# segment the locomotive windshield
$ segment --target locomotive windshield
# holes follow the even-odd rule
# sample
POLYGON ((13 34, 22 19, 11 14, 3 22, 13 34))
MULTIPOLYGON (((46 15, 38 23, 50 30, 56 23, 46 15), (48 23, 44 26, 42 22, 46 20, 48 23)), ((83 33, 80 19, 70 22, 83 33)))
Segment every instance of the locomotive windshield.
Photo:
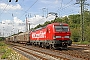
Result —
POLYGON ((57 32, 68 32, 69 30, 68 26, 64 26, 58 25, 60 26, 55 26, 56 33, 57 32))

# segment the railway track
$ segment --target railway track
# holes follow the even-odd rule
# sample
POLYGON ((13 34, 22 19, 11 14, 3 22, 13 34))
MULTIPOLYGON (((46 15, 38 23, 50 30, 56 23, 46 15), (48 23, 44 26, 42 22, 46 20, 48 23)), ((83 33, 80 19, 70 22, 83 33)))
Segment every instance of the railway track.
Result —
POLYGON ((15 44, 13 45, 15 50, 16 50, 20 53, 22 51, 22 54, 25 55, 27 58, 27 56, 31 59, 33 56, 33 59, 32 60, 88 60, 90 59, 82 56, 84 55, 80 55, 81 53, 81 52, 73 48, 69 48, 69 50, 65 51, 67 50, 61 50, 63 51, 59 50, 55 50, 45 49, 33 46, 28 45, 30 46, 24 46, 19 44, 15 44), (23 53, 24 51, 26 53, 24 54, 23 53), (30 56, 31 56, 31 57, 30 58, 30 56))
POLYGON ((73 46, 69 47, 68 51, 65 51, 61 50, 63 51, 59 51, 57 52, 61 52, 68 55, 74 56, 78 58, 81 58, 85 60, 90 60, 90 46, 88 45, 71 45, 73 46))
POLYGON ((16 46, 12 47, 16 50, 19 50, 20 53, 22 51, 29 54, 30 56, 33 55, 33 56, 36 60, 69 60, 71 59, 64 58, 60 56, 58 56, 51 54, 43 52, 37 50, 33 50, 33 49, 22 46, 16 46), (36 57, 37 58, 35 58, 35 57, 36 57))

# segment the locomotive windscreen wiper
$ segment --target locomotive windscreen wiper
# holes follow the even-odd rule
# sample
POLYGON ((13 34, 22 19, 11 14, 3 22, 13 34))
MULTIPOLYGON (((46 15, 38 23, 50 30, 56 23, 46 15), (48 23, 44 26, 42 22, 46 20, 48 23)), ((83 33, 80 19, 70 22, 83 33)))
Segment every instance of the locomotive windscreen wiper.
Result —
POLYGON ((62 25, 61 28, 63 32, 64 30, 63 26, 62 25))

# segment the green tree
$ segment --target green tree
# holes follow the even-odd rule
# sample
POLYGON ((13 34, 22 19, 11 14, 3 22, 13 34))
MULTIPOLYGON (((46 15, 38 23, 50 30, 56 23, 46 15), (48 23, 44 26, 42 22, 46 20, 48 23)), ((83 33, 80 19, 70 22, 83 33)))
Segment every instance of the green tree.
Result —
POLYGON ((46 21, 43 25, 44 26, 46 26, 47 25, 52 23, 50 21, 46 21))
POLYGON ((76 24, 80 24, 80 15, 78 14, 74 15, 70 15, 68 16, 70 24, 71 23, 76 24))
POLYGON ((5 37, 0 37, 0 41, 6 40, 5 39, 5 37))
POLYGON ((75 42, 81 41, 80 40, 80 30, 78 29, 71 29, 71 39, 75 42))
POLYGON ((44 26, 40 24, 38 25, 33 29, 36 29, 44 26))
POLYGON ((85 40, 89 42, 90 42, 90 26, 87 26, 86 29, 84 36, 85 36, 85 40))
POLYGON ((68 23, 69 20, 67 16, 66 16, 62 18, 62 22, 64 23, 68 23))
POLYGON ((85 11, 84 14, 84 23, 87 27, 88 26, 90 25, 90 11, 85 11))

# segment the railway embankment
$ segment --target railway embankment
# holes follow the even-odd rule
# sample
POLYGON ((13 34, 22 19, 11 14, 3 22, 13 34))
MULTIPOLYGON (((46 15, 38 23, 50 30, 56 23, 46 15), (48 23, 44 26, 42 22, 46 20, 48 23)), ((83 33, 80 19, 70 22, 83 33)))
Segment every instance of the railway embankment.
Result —
POLYGON ((2 41, 0 41, 0 60, 29 60, 29 59, 18 53, 14 50, 12 49, 6 44, 2 41))

